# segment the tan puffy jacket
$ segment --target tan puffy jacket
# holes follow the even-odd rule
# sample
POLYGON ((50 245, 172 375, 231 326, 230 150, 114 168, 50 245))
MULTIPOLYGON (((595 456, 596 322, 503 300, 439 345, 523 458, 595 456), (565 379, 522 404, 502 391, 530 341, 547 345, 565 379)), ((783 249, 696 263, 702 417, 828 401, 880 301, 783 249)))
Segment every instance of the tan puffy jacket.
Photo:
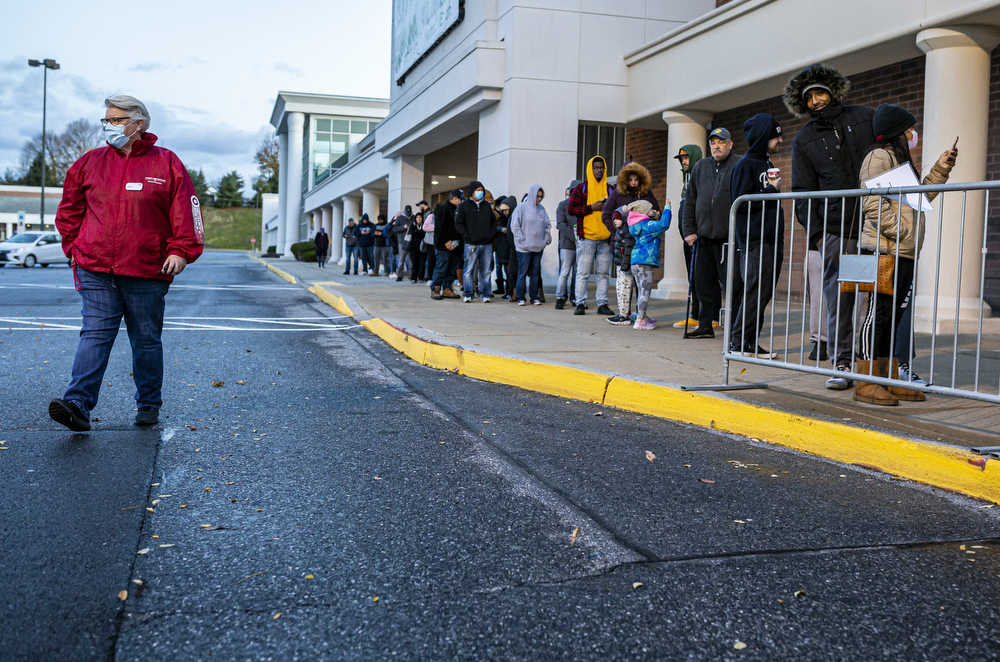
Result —
MULTIPOLYGON (((898 242, 898 256, 912 260, 921 247, 926 233, 924 214, 904 204, 900 213, 899 203, 886 197, 868 196, 863 199, 864 220, 860 243, 860 248, 895 256, 898 242), (919 238, 916 234, 918 213, 920 213, 919 238), (878 217, 881 201, 881 219, 878 217)), ((867 155, 862 164, 860 175, 861 183, 899 166, 898 162, 891 151, 877 148, 867 155)), ((951 169, 936 163, 922 181, 923 185, 943 184, 948 181, 951 169)), ((933 200, 938 193, 927 193, 928 199, 933 200)))

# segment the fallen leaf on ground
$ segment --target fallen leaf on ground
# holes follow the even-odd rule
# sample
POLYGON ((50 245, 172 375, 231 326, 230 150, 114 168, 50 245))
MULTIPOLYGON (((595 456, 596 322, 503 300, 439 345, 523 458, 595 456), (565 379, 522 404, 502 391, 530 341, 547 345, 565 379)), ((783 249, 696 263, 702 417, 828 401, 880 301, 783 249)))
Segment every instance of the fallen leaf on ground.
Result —
POLYGON ((637 589, 643 586, 643 583, 641 582, 634 582, 632 585, 633 589, 637 589))
POLYGON ((133 583, 137 585, 143 585, 143 581, 140 579, 133 579, 132 582, 133 583))
POLYGON ((213 387, 220 387, 224 386, 225 381, 213 381, 212 384, 213 387))
POLYGON ((199 427, 195 426, 190 426, 189 424, 188 428, 193 431, 197 431, 199 427))
POLYGON ((224 485, 233 485, 236 483, 232 482, 226 482, 228 483, 224 483, 224 485))
POLYGON ((179 509, 183 509, 189 507, 185 504, 181 504, 180 506, 179 504, 179 509))
POLYGON ((601 411, 597 411, 599 412, 594 413, 594 416, 603 416, 603 412, 601 411))
POLYGON ((746 524, 746 522, 742 520, 734 520, 735 523, 744 524, 746 524))
POLYGON ((703 479, 699 479, 700 482, 708 484, 715 484, 716 481, 702 478, 703 479))
POLYGON ((799 590, 794 593, 794 597, 799 598, 804 598, 806 594, 804 590, 799 590))
POLYGON ((572 532, 571 534, 570 541, 571 544, 574 544, 577 538, 581 531, 581 527, 576 527, 572 532))
POLYGON ((993 508, 995 504, 990 504, 982 506, 981 505, 980 509, 984 509, 993 508))
POLYGON ((648 461, 652 462, 656 459, 656 455, 652 452, 648 450, 646 451, 645 452, 645 456, 648 461))
POLYGON ((135 509, 141 507, 141 503, 140 505, 129 507, 122 508, 121 510, 128 510, 135 509))
POLYGON ((244 579, 237 580, 237 584, 254 577, 269 573, 270 571, 269 569, 267 570, 256 573, 253 574, 243 578, 244 579))
POLYGON ((381 477, 376 476, 372 478, 374 479, 372 480, 383 480, 383 478, 381 477))
POLYGON ((161 501, 159 500, 161 499, 156 499, 151 502, 151 504, 154 506, 161 501))
POLYGON ((204 491, 207 492, 212 491, 212 488, 205 488, 204 491))
POLYGON ((746 648, 747 646, 748 645, 743 642, 737 641, 734 645, 734 649, 737 650, 742 650, 746 648))
POLYGON ((276 620, 281 617, 282 613, 283 612, 278 612, 273 615, 272 620, 276 620))
POLYGON ((128 596, 128 592, 125 590, 123 590, 119 592, 118 596, 119 600, 124 601, 126 600, 128 596))
POLYGON ((314 575, 310 575, 312 574, 304 576, 307 579, 314 579, 314 575))
POLYGON ((245 385, 245 381, 243 380, 241 380, 236 382, 239 385, 245 385))
POLYGON ((202 525, 202 526, 205 531, 209 531, 224 530, 226 529, 226 527, 219 525, 202 525))
POLYGON ((373 603, 375 603, 379 602, 379 598, 378 596, 374 596, 372 599, 373 603))
POLYGON ((149 548, 143 548, 137 552, 137 554, 142 555, 146 554, 150 551, 149 548))
POLYGON ((145 508, 146 511, 151 513, 155 513, 155 509, 151 508, 152 507, 149 507, 145 508))
POLYGON ((176 546, 173 544, 162 544, 158 546, 162 548, 166 548, 176 546))

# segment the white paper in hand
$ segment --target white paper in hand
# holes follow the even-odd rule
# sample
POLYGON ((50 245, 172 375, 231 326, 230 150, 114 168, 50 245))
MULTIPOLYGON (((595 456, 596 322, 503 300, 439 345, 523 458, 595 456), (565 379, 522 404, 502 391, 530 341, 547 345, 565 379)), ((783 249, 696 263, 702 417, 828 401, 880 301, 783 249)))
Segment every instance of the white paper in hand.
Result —
MULTIPOLYGON (((862 182, 867 189, 882 189, 917 186, 921 185, 916 173, 910 163, 904 163, 871 179, 862 182)), ((889 195, 885 197, 898 202, 902 196, 902 203, 914 209, 922 211, 934 211, 932 206, 926 195, 917 193, 901 195, 889 195)))

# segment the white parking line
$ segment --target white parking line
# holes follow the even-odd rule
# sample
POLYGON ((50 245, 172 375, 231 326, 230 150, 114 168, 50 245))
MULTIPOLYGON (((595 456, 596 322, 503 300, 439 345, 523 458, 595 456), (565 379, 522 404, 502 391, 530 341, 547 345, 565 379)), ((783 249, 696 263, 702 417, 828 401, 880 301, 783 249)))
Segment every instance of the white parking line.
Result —
MULTIPOLYGON (((200 317, 181 316, 164 318, 164 331, 237 331, 270 332, 335 331, 342 331, 360 327, 360 325, 347 323, 329 323, 338 320, 350 319, 345 316, 326 317, 289 318, 200 317), (199 320, 206 320, 223 323, 210 324, 199 320), (247 323, 255 326, 243 326, 234 323, 247 323), (227 321, 235 324, 226 325, 227 321)), ((81 317, 38 317, 36 318, 0 318, 0 331, 79 331, 82 327, 81 317), (71 320, 77 324, 67 324, 56 320, 66 321, 71 320)))

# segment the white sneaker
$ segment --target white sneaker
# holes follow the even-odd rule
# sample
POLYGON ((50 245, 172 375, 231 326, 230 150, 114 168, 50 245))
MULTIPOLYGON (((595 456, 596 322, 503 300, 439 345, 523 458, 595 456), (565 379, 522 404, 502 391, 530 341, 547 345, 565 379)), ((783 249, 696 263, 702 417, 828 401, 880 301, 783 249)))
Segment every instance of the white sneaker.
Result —
POLYGON ((900 380, 919 386, 929 386, 928 382, 922 379, 915 373, 911 372, 909 366, 901 363, 898 370, 900 380))
POLYGON ((463 298, 463 302, 466 303, 471 303, 473 298, 466 296, 464 297, 463 298))
POLYGON ((491 299, 488 297, 484 297, 481 299, 482 303, 490 303, 491 299))
MULTIPOLYGON (((828 379, 826 383, 826 388, 832 390, 846 390, 853 384, 853 380, 840 376, 833 376, 828 379)), ((835 367, 838 372, 850 372, 850 367, 846 364, 840 364, 835 367)))

